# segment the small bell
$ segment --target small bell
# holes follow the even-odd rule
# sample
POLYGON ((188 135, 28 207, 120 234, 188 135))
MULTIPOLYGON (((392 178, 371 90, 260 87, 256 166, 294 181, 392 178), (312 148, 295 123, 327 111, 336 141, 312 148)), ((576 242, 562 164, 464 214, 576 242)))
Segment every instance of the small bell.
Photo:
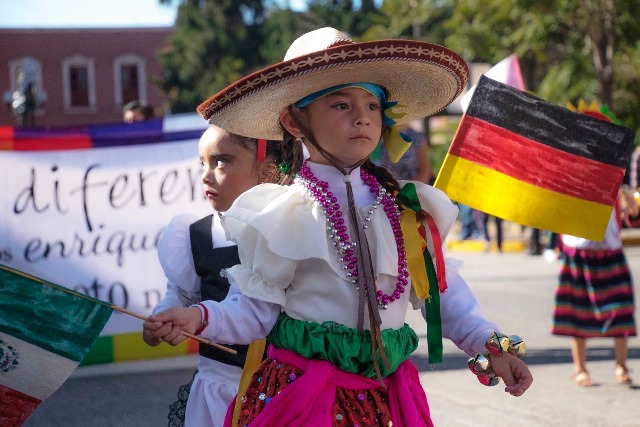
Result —
POLYGON ((476 375, 479 375, 485 373, 491 369, 490 362, 488 358, 481 354, 477 354, 476 356, 469 359, 468 364, 469 369, 476 375))
POLYGON ((498 332, 494 332, 490 338, 486 341, 485 348, 493 355, 500 355, 509 350, 510 341, 508 336, 504 334, 498 332))
POLYGON ((491 371, 486 373, 482 373, 477 376, 479 382, 484 385, 487 386, 493 386, 497 385, 500 381, 500 378, 496 376, 496 374, 491 371))
POLYGON ((517 335, 510 335, 508 338, 510 342, 508 351, 513 355, 519 358, 523 356, 526 352, 526 345, 523 339, 517 335))

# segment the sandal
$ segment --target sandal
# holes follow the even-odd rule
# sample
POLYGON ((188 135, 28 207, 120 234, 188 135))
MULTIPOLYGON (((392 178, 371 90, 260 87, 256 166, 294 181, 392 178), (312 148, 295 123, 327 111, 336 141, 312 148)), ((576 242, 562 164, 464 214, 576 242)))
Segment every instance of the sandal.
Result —
POLYGON ((579 371, 581 372, 574 373, 573 378, 574 381, 577 386, 582 387, 590 387, 594 384, 593 383, 589 375, 586 371, 579 371))
POLYGON ((615 378, 617 383, 619 384, 628 385, 632 384, 632 380, 630 376, 629 375, 629 370, 625 367, 627 366, 616 365, 615 372, 615 378))

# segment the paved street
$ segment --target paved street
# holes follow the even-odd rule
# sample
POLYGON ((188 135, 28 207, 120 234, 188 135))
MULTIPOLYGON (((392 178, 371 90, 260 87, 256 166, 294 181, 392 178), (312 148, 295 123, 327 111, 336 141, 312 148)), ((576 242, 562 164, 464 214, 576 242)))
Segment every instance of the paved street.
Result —
MULTIPOLYGON (((487 317, 501 325, 505 332, 518 334, 525 339, 528 349, 526 360, 534 375, 534 385, 523 397, 515 398, 503 392, 503 384, 490 388, 480 385, 466 367, 466 356, 449 342, 445 342, 445 363, 431 367, 426 362, 426 342, 424 322, 418 312, 412 313, 408 321, 421 337, 421 347, 413 357, 421 372, 421 378, 427 392, 435 424, 446 427, 515 425, 520 426, 595 426, 618 427, 640 426, 640 337, 630 338, 629 367, 638 386, 628 387, 614 384, 612 339, 594 339, 588 341, 588 367, 597 386, 589 388, 577 388, 570 379, 572 370, 569 338, 555 337, 549 334, 554 287, 559 264, 546 262, 541 256, 530 256, 523 252, 491 253, 454 251, 448 255, 464 260, 463 274, 476 294, 487 317)), ((197 360, 190 356, 171 359, 80 367, 53 396, 46 400, 24 426, 31 427, 96 427, 111 426, 128 427, 165 426, 168 404, 174 401, 177 387, 189 381, 197 360)), ((640 294, 640 246, 630 246, 625 250, 635 278, 636 295, 640 294)), ((636 307, 636 320, 640 319, 640 310, 636 307)))

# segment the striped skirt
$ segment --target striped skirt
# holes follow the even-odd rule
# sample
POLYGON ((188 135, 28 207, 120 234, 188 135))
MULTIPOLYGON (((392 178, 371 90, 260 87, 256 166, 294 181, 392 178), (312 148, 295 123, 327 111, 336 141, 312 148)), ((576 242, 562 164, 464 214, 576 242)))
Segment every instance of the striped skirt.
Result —
POLYGON ((552 334, 585 338, 596 337, 626 337, 637 335, 634 317, 634 297, 632 280, 626 259, 622 250, 586 250, 563 247, 564 256, 555 295, 555 304, 553 314, 552 334))

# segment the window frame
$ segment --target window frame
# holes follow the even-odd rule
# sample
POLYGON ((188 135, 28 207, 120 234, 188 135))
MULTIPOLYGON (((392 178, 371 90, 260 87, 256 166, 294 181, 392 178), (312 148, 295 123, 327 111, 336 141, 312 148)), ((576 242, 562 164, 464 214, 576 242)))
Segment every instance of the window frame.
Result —
POLYGON ((126 64, 131 64, 136 66, 138 71, 138 100, 142 101, 146 101, 147 97, 146 76, 146 63, 144 58, 138 55, 129 53, 129 54, 120 55, 114 59, 113 66, 115 105, 121 108, 124 106, 122 91, 121 67, 126 64))
POLYGON ((74 55, 63 58, 62 65, 63 93, 64 113, 76 114, 97 113, 97 108, 96 86, 95 75, 95 61, 93 58, 81 55, 74 55), (70 72, 72 67, 84 66, 87 70, 87 74, 88 106, 76 106, 72 105, 71 83, 71 77, 70 72))

